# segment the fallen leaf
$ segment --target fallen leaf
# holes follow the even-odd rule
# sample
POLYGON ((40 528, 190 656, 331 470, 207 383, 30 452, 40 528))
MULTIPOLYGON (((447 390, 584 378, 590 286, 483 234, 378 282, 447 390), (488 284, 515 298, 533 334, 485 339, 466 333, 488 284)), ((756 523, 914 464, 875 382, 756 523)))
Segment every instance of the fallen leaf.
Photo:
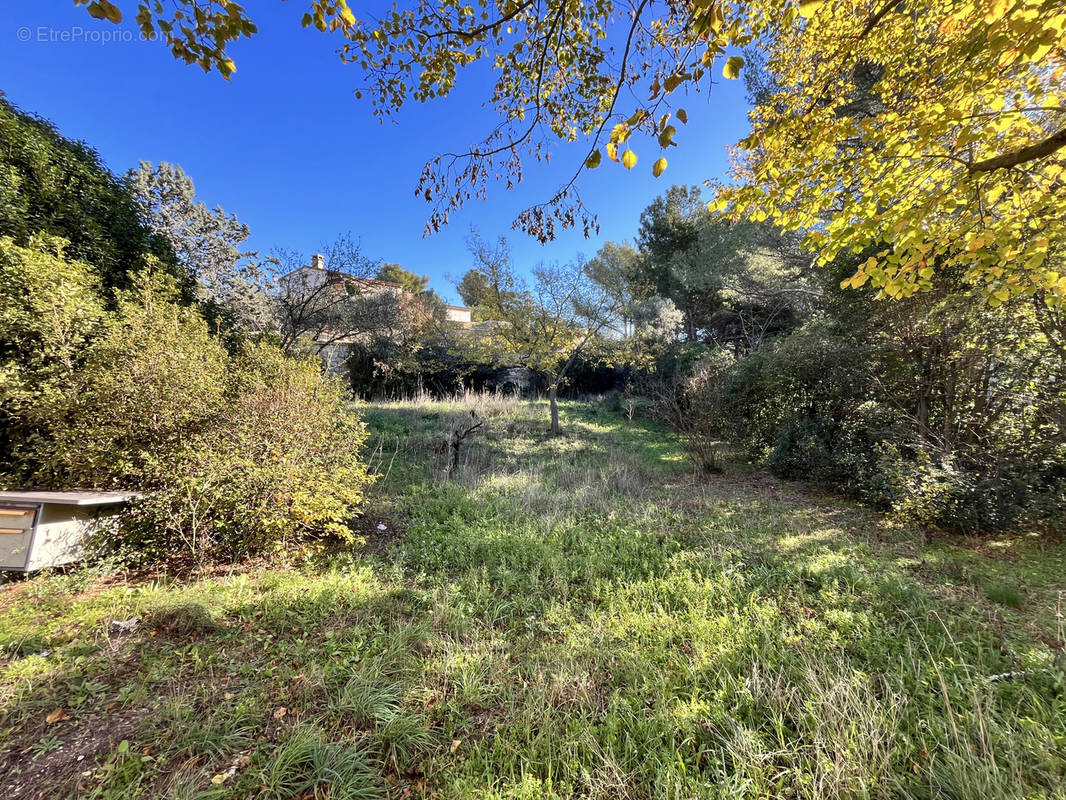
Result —
POLYGON ((287 713, 287 707, 280 707, 273 712, 273 719, 280 719, 284 717, 287 713))
POLYGON ((305 675, 301 673, 295 676, 291 679, 293 684, 303 681, 305 677, 305 675))
POLYGON ((51 724, 70 719, 70 717, 66 714, 62 708, 56 708, 46 716, 45 720, 47 724, 51 724))
POLYGON ((461 744, 461 740, 456 739, 452 741, 450 749, 450 753, 454 753, 458 749, 461 744))
POLYGON ((228 780, 228 775, 224 773, 220 773, 213 776, 210 782, 215 785, 220 785, 228 780))
POLYGON ((235 695, 235 694, 231 692, 227 692, 223 694, 223 699, 227 701, 232 700, 234 699, 235 695))

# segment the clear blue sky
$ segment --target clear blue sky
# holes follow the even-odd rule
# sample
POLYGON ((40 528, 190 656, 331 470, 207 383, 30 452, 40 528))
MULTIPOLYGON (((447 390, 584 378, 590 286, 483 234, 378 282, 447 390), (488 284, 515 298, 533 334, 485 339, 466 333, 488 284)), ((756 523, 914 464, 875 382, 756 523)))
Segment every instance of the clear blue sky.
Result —
MULTIPOLYGON (((76 31, 114 31, 110 23, 96 21, 70 0, 0 1, 0 87, 17 106, 52 120, 63 134, 95 146, 111 169, 120 174, 141 160, 179 163, 195 181, 199 198, 234 213, 252 229, 254 247, 266 251, 277 245, 310 254, 341 232, 353 232, 369 256, 395 262, 432 278, 432 286, 453 302, 457 297, 445 275, 460 276, 471 264, 463 242, 472 224, 487 236, 507 235, 520 266, 593 254, 603 241, 633 238, 641 210, 672 183, 695 183, 724 174, 727 146, 745 135, 748 127, 742 81, 720 81, 712 91, 683 100, 691 121, 679 131, 680 147, 669 149, 669 170, 658 180, 650 176, 650 163, 659 155, 653 142, 639 146, 640 164, 630 173, 609 162, 582 177, 581 194, 600 219, 601 235, 589 241, 573 230, 544 246, 510 227, 515 214, 531 203, 546 200, 582 158, 582 145, 559 147, 548 165, 527 163, 525 182, 514 192, 497 186, 486 201, 469 203, 444 232, 423 239, 422 231, 430 207, 413 192, 425 160, 440 152, 471 144, 482 137, 493 118, 480 105, 488 89, 478 78, 443 101, 406 107, 394 121, 381 124, 371 116, 369 102, 353 97, 359 81, 358 67, 341 65, 333 36, 299 27, 305 3, 264 0, 247 4, 260 33, 232 48, 238 71, 230 82, 177 62, 162 44, 135 42, 53 41, 63 35, 79 37, 76 31)), ((124 27, 132 31, 132 3, 126 1, 124 27)))

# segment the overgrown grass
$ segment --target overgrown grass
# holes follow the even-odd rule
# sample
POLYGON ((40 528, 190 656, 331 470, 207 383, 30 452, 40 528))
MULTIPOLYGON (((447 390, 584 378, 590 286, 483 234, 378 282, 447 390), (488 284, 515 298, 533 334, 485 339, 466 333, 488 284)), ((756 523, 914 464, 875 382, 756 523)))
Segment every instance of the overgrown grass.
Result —
POLYGON ((373 466, 382 476, 366 520, 367 549, 294 564, 250 565, 184 579, 98 580, 89 572, 36 577, 0 588, 2 796, 223 798, 270 797, 613 798, 1062 797, 1066 770, 1066 685, 1060 660, 1066 547, 1035 535, 991 540, 944 539, 889 525, 876 514, 741 469, 698 479, 667 432, 593 404, 565 404, 563 437, 546 436, 546 405, 502 397, 466 396, 450 402, 411 401, 367 406, 373 466), (460 450, 460 469, 451 477, 439 443, 473 410, 485 423, 460 450), (109 622, 137 616, 143 621, 132 633, 110 633, 109 622), (57 707, 70 719, 47 722, 57 707))

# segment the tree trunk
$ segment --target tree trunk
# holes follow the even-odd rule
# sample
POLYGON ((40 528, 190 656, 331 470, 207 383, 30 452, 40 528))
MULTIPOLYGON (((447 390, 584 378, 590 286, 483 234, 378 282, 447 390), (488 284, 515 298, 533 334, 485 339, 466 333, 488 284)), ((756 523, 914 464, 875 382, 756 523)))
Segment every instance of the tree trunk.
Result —
POLYGON ((557 384, 553 383, 549 390, 550 409, 551 421, 550 431, 552 435, 558 435, 560 431, 557 398, 557 384))

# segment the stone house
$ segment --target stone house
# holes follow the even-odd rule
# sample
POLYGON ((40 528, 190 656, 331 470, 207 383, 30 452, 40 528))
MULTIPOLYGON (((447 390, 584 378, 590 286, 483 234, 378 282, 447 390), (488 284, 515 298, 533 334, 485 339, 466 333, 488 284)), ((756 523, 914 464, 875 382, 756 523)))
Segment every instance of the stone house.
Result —
MULTIPOLYGON (((330 303, 323 295, 331 291, 345 293, 354 288, 359 294, 372 296, 388 293, 417 313, 421 309, 429 310, 421 299, 407 291, 399 283, 354 275, 326 268, 324 256, 320 254, 313 254, 310 265, 304 265, 281 276, 277 281, 281 292, 291 297, 307 297, 311 302, 330 303)), ((323 330, 315 337, 320 352, 330 371, 339 371, 344 367, 351 345, 355 343, 355 339, 348 337, 337 338, 334 331, 323 330)), ((466 306, 444 305, 445 319, 464 327, 472 325, 472 310, 466 306)))

